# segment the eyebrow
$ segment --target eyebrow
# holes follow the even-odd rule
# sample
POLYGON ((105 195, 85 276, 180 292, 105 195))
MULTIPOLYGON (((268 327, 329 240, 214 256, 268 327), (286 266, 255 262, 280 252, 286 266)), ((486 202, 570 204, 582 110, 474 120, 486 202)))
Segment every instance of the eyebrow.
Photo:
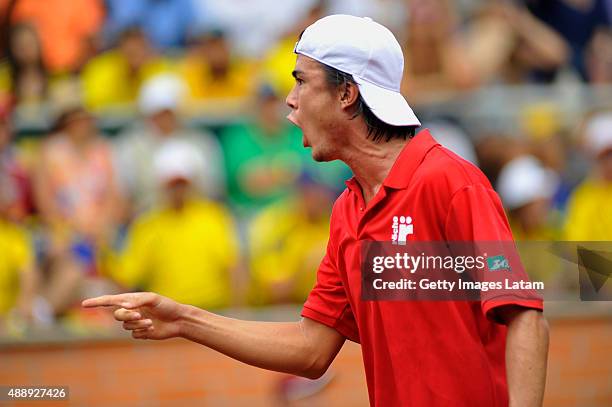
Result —
POLYGON ((297 79, 298 74, 299 75, 303 75, 303 72, 298 70, 293 70, 291 74, 292 74, 293 77, 297 79))

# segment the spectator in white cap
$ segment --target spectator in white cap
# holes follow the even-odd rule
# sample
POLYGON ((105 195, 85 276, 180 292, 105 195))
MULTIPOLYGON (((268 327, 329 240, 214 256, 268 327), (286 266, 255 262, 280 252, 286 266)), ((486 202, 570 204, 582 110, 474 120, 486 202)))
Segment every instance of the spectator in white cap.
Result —
POLYGON ((612 109, 607 109, 589 114, 583 127, 583 141, 588 154, 593 158, 594 165, 591 173, 576 189, 571 195, 568 208, 567 216, 564 227, 564 239, 569 240, 582 241, 605 240, 612 240, 612 109))
POLYGON ((598 167, 595 171, 599 172, 598 176, 612 182, 612 162, 609 162, 612 155, 612 110, 595 113, 585 122, 584 131, 584 140, 587 150, 598 162, 598 167))
POLYGON ((179 209, 184 206, 190 194, 196 192, 199 184, 198 180, 202 176, 205 164, 201 155, 195 150, 191 144, 182 140, 169 140, 164 142, 156 152, 153 163, 154 175, 158 186, 163 192, 161 196, 164 198, 166 204, 171 207, 179 209))
POLYGON ((227 307, 233 300, 233 290, 239 284, 233 284, 232 279, 237 276, 238 252, 237 237, 233 221, 228 210, 221 204, 202 197, 198 189, 198 180, 206 163, 198 152, 185 140, 174 139, 163 142, 153 156, 153 176, 160 193, 154 208, 137 217, 129 228, 125 247, 111 264, 111 273, 117 282, 130 289, 154 290, 178 301, 209 308, 227 307))
MULTIPOLYGON (((344 15, 331 15, 318 20, 304 30, 294 49, 297 55, 293 76, 297 81, 286 99, 291 111, 287 118, 303 130, 303 144, 310 147, 315 161, 342 160, 355 174, 333 206, 327 250, 317 272, 316 282, 302 309, 302 319, 292 323, 255 322, 224 318, 201 309, 184 305, 156 293, 131 293, 87 299, 83 306, 121 306, 114 313, 135 338, 163 339, 179 335, 252 365, 316 379, 324 374, 347 339, 361 344, 370 402, 374 406, 538 406, 543 400, 549 332, 542 313, 542 299, 522 295, 485 297, 477 301, 384 301, 371 281, 397 278, 397 273, 372 274, 362 258, 362 241, 395 242, 397 246, 420 241, 513 241, 499 198, 480 169, 438 144, 426 128, 415 134, 420 122, 400 92, 404 57, 400 46, 391 31, 371 19, 344 15), (133 309, 145 310, 148 318, 134 317, 133 309)), ((397 290, 381 295, 399 299, 397 290)), ((503 274, 510 280, 521 272, 503 274)))
POLYGON ((545 168, 534 156, 524 155, 516 158, 504 165, 497 179, 497 188, 505 208, 508 212, 509 221, 516 240, 549 240, 555 238, 554 230, 551 226, 551 201, 559 182, 558 177, 554 171, 545 168))
POLYGON ((153 173, 153 156, 161 144, 170 139, 179 139, 189 143, 201 158, 204 163, 198 182, 204 194, 210 197, 217 198, 223 196, 225 180, 221 150, 218 141, 210 134, 186 127, 181 123, 179 112, 185 91, 185 85, 179 77, 171 74, 162 74, 151 79, 144 84, 140 92, 138 104, 143 120, 119 136, 116 145, 116 154, 119 177, 126 196, 130 197, 133 212, 138 213, 151 208, 156 199, 156 185, 153 173))
POLYGON ((448 120, 440 119, 425 124, 435 136, 435 139, 442 145, 459 156, 475 165, 478 165, 478 158, 472 141, 462 128, 458 125, 448 120))

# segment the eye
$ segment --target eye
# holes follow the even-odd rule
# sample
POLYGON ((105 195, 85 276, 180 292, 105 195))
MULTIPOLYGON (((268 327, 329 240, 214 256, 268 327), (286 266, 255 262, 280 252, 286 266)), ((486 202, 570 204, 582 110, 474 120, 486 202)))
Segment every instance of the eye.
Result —
POLYGON ((298 85, 302 85, 304 82, 303 80, 299 78, 295 78, 295 80, 298 85))

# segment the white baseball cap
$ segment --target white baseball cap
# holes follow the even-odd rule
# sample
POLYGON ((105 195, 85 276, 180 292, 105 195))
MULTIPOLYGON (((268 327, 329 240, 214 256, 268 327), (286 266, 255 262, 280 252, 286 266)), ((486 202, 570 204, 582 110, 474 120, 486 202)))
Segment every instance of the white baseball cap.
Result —
POLYGON ((178 110, 187 89, 185 83, 181 78, 174 74, 164 73, 155 76, 146 81, 142 86, 139 96, 139 106, 141 113, 148 116, 164 110, 178 110))
POLYGON ((559 184, 559 177, 555 172, 542 166, 539 160, 532 156, 527 155, 517 157, 506 164, 502 169, 497 180, 497 189, 505 207, 509 210, 513 210, 531 202, 541 199, 551 199, 553 196, 559 184))
POLYGON ((359 17, 347 15, 330 15, 320 19, 305 29, 300 39, 295 45, 294 52, 311 58, 319 62, 352 75, 359 88, 362 98, 375 115, 385 123, 396 126, 420 126, 420 122, 400 92, 400 87, 403 74, 404 59, 401 47, 389 29, 367 17, 359 17))
POLYGON ((585 140, 588 148, 593 154, 597 156, 606 151, 612 149, 612 112, 608 111, 599 113, 592 117, 585 126, 585 140))
POLYGON ((193 182, 205 169, 204 158, 200 155, 191 143, 178 139, 171 139, 163 143, 154 154, 153 163, 154 174, 158 183, 163 184, 175 179, 182 179, 193 182))

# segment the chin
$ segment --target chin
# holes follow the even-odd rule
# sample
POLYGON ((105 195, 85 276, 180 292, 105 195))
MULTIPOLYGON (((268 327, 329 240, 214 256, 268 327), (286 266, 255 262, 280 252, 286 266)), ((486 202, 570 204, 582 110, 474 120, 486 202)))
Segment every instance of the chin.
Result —
POLYGON ((324 149, 317 149, 313 148, 311 154, 314 161, 321 162, 326 162, 334 160, 332 156, 329 151, 325 151, 324 149))
POLYGON ((313 160, 317 162, 324 162, 328 161, 323 156, 319 155, 313 153, 312 156, 313 160))

